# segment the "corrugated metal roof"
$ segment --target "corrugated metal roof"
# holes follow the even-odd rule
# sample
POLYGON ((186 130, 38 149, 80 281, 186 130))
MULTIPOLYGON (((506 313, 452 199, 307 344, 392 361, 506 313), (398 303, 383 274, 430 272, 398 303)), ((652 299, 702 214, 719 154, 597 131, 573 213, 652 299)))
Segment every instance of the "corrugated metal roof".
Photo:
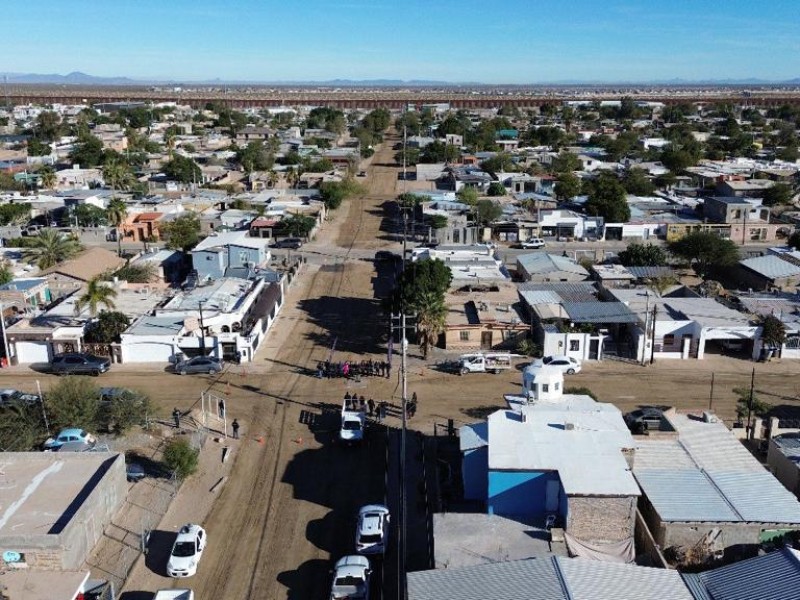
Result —
POLYGON ((408 600, 530 600, 535 597, 539 600, 569 600, 563 589, 552 559, 533 559, 529 560, 502 562, 471 567, 411 572, 407 574, 408 600))
POLYGON ((668 277, 674 275, 674 271, 670 267, 662 266, 630 266, 626 268, 635 278, 649 278, 668 277))
POLYGON ((743 521, 770 523, 800 523, 800 505, 794 495, 784 488, 780 482, 769 472, 763 469, 759 472, 722 472, 710 471, 706 474, 720 490, 741 516, 743 521))
POLYGON ((597 288, 593 282, 549 282, 547 283, 521 283, 517 286, 520 292, 535 291, 551 291, 556 293, 560 297, 562 301, 573 302, 583 302, 592 301, 597 298, 597 288))
POLYGON ((634 470, 681 470, 685 469, 692 470, 696 468, 695 463, 682 445, 675 439, 665 440, 649 439, 641 440, 637 438, 637 445, 634 460, 634 470))
POLYGON ((595 323, 599 324, 612 323, 638 323, 638 317, 626 306, 620 302, 606 302, 594 301, 592 302, 564 302, 563 305, 571 321, 579 323, 595 323))
MULTIPOLYGON (((693 600, 692 595, 687 588, 678 572, 674 570, 578 559, 556 558, 557 564, 563 576, 570 596, 575 600, 693 600)), ((531 598, 538 597, 531 594, 531 598)))
POLYGON ((707 476, 701 470, 643 470, 635 469, 634 475, 647 498, 663 521, 700 522, 736 522, 741 520, 707 476))
POLYGON ((682 577, 696 600, 800 600, 800 563, 797 551, 787 548, 766 555, 746 560, 698 574, 687 574, 682 577))
POLYGON ((589 273, 582 266, 570 258, 554 254, 550 254, 545 252, 536 252, 536 253, 517 255, 517 263, 523 267, 528 274, 543 274, 561 272, 566 272, 584 276, 588 279, 589 273))
POLYGON ((699 466, 707 471, 738 472, 764 472, 763 467, 722 422, 709 423, 683 415, 677 414, 670 416, 670 421, 679 433, 680 442, 699 466))
POLYGON ((558 304, 562 301, 560 296, 555 291, 549 290, 525 291, 520 290, 520 296, 531 306, 535 306, 541 304, 558 304))
POLYGON ((800 275, 800 267, 773 255, 767 255, 765 256, 755 257, 742 260, 740 264, 752 271, 768 279, 775 279, 785 277, 790 277, 800 275))
POLYGON ((800 438, 797 433, 791 433, 772 437, 772 440, 775 444, 778 450, 785 456, 789 458, 796 458, 800 457, 800 438))

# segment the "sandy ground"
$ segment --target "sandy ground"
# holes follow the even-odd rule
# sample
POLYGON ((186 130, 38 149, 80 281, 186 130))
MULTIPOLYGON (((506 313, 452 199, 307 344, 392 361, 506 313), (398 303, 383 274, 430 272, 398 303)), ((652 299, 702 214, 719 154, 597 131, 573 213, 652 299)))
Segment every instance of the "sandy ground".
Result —
MULTIPOLYGON (((172 582, 158 574, 163 567, 153 558, 143 562, 129 582, 124 600, 138 600, 159 587, 191 585, 199 598, 254 599, 323 599, 328 592, 332 561, 352 551, 355 514, 359 506, 391 497, 396 441, 392 434, 400 422, 395 409, 390 411, 388 436, 376 428, 363 448, 343 448, 334 443, 338 419, 335 411, 346 389, 399 406, 400 386, 396 371, 387 379, 367 378, 358 383, 318 379, 311 374, 316 363, 327 358, 335 341, 334 360, 384 358, 386 333, 377 298, 389 287, 390 275, 376 271, 369 257, 378 248, 399 250, 399 244, 379 229, 386 218, 382 206, 397 194, 399 186, 390 138, 368 166, 368 196, 350 201, 333 215, 316 240, 302 249, 310 261, 289 292, 287 302, 253 364, 232 367, 219 377, 176 377, 159 368, 118 366, 98 379, 98 384, 130 386, 149 393, 166 419, 174 406, 186 411, 197 404, 201 391, 210 390, 227 397, 229 417, 241 420, 244 437, 234 452, 229 479, 217 494, 208 493, 207 477, 185 485, 161 525, 154 556, 162 556, 173 527, 189 520, 202 520, 210 540, 197 575, 189 581, 172 582)), ((627 410, 643 404, 669 404, 684 408, 713 408, 726 420, 734 418, 734 387, 749 385, 751 370, 756 369, 756 389, 766 401, 796 407, 800 386, 797 381, 798 364, 788 361, 765 364, 712 356, 703 361, 660 361, 647 367, 615 362, 586 364, 583 373, 568 377, 567 385, 587 387, 601 399, 627 410)), ((502 394, 517 391, 522 380, 519 368, 500 375, 476 374, 461 376, 439 372, 434 363, 447 357, 436 351, 426 365, 411 347, 409 391, 419 394, 419 411, 410 426, 428 434, 451 418, 458 425, 474 421, 488 410, 503 406, 502 394)), ((0 385, 34 391, 37 378, 45 390, 55 378, 14 367, 0 373, 0 385)), ((375 599, 395 597, 397 565, 391 553, 376 569, 375 599)))

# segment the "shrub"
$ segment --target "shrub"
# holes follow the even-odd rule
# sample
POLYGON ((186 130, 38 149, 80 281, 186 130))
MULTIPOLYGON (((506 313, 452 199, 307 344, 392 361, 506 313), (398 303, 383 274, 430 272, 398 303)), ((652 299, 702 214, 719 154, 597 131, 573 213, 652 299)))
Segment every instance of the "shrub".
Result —
POLYGON ((151 405, 149 397, 142 393, 132 390, 126 390, 112 398, 103 408, 103 420, 105 428, 111 433, 122 434, 133 426, 143 424, 148 414, 151 410, 151 405))
POLYGON ((588 388, 584 387, 570 387, 564 389, 564 394, 575 395, 583 395, 590 396, 593 400, 598 401, 598 397, 588 388))
POLYGON ((101 423, 100 389, 88 378, 77 376, 67 376, 60 381, 44 394, 44 402, 51 426, 55 430, 70 427, 79 427, 91 431, 97 431, 101 423))
POLYGON ((196 472, 198 465, 199 451, 191 446, 189 442, 186 438, 176 437, 168 441, 163 454, 163 459, 164 463, 170 471, 174 472, 178 478, 182 480, 196 472))

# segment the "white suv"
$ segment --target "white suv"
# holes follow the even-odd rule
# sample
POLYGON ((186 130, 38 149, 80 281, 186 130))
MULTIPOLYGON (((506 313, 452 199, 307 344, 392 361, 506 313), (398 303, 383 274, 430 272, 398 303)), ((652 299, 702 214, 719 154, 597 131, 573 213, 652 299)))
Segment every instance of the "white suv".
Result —
POLYGON ((533 237, 519 244, 522 249, 540 249, 545 247, 545 241, 537 237, 533 237))
POLYGON ((365 505, 359 511, 355 543, 356 551, 360 554, 384 554, 387 546, 390 515, 388 508, 382 505, 365 505))

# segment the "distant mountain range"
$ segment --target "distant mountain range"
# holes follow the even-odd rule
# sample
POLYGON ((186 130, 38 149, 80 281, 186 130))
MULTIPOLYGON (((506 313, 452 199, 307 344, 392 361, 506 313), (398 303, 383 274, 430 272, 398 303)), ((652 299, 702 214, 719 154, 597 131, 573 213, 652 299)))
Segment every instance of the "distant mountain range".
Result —
MULTIPOLYGON (((401 86, 418 87, 446 86, 451 87, 469 87, 489 85, 501 86, 504 84, 485 84, 477 82, 453 82, 433 80, 368 79, 364 80, 338 79, 319 81, 247 81, 215 79, 196 81, 141 79, 117 76, 113 77, 99 77, 76 71, 65 75, 57 74, 40 74, 0 72, 0 80, 13 84, 33 84, 98 86, 185 85, 308 85, 339 87, 397 87, 401 86)), ((573 79, 525 84, 508 84, 516 87, 578 85, 660 85, 671 86, 694 85, 800 85, 800 77, 787 80, 770 80, 757 78, 690 80, 678 78, 666 80, 636 81, 595 81, 573 79)))

